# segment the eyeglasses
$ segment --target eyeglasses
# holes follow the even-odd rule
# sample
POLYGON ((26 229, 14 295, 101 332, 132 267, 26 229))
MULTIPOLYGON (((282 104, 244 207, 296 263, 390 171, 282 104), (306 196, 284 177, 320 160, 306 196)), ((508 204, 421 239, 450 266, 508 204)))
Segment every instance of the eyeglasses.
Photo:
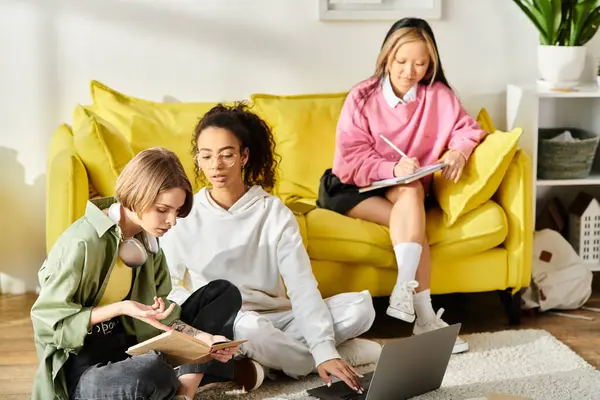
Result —
POLYGON ((220 153, 215 156, 208 154, 196 154, 196 161, 201 169, 207 169, 213 167, 213 161, 215 161, 217 167, 228 168, 232 167, 235 163, 237 155, 235 153, 227 152, 223 152, 225 153, 220 153))

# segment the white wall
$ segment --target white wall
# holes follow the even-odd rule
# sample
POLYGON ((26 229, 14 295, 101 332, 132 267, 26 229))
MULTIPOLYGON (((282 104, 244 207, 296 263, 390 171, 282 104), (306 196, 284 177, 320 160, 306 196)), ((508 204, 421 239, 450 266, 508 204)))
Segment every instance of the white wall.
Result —
MULTIPOLYGON (((0 236, 0 290, 35 290, 35 275, 44 257, 45 152, 53 129, 63 121, 70 122, 74 105, 89 102, 89 80, 96 79, 127 94, 161 101, 166 94, 182 100, 227 100, 245 98, 253 92, 288 94, 345 90, 371 73, 381 41, 392 22, 319 22, 317 0, 0 0, 0 189, 2 230, 0 236), (9 275, 27 284, 13 286, 9 275)), ((511 0, 443 0, 443 20, 432 22, 447 75, 469 111, 474 114, 484 105, 501 128, 504 124, 504 92, 506 83, 534 79, 537 33, 511 0)), ((591 47, 598 50, 597 39, 591 47)))

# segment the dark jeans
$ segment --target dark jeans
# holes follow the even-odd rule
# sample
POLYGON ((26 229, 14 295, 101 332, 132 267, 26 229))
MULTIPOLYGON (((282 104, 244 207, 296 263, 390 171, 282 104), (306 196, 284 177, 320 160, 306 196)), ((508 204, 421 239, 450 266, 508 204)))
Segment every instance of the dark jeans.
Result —
MULTIPOLYGON (((219 381, 233 380, 233 362, 224 364, 214 360, 204 364, 181 366, 176 373, 160 354, 154 352, 143 355, 130 357, 122 361, 103 363, 94 363, 83 372, 71 397, 75 400, 89 399, 142 400, 160 400, 173 398, 179 386, 178 376, 190 373, 204 373, 203 384, 219 381)), ((190 296, 182 306, 181 320, 197 329, 216 335, 221 335, 233 339, 233 324, 237 314, 241 307, 241 296, 238 288, 226 280, 216 280, 199 289, 190 296)))

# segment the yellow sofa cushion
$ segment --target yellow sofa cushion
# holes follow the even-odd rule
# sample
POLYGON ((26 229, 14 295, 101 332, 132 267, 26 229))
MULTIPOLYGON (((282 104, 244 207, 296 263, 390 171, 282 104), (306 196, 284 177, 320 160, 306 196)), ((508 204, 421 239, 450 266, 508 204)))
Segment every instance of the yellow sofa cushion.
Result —
POLYGON ((109 123, 90 110, 78 105, 75 110, 73 132, 75 148, 88 173, 89 179, 96 190, 101 196, 114 195, 116 180, 125 165, 133 158, 134 154, 130 145, 124 137, 109 123))
POLYGON ((129 135, 132 115, 140 115, 154 121, 169 132, 187 132, 190 138, 199 119, 219 102, 185 102, 163 103, 146 100, 124 94, 97 81, 91 81, 91 96, 96 113, 110 122, 123 134, 130 139, 129 135))
POLYGON ((449 226, 455 224, 460 217, 475 209, 491 198, 498 188, 512 160, 517 149, 519 139, 522 133, 522 129, 516 128, 509 132, 496 131, 486 136, 473 152, 463 171, 461 178, 457 184, 444 178, 440 172, 435 174, 433 180, 434 195, 445 215, 443 223, 449 226))
MULTIPOLYGON (((328 210, 317 208, 306 215, 307 224, 308 250, 311 259, 327 261, 333 261, 395 268, 396 265, 388 228, 374 223, 351 218, 328 210)), ((506 238, 508 229, 506 217, 501 207, 495 202, 490 200, 468 214, 460 218, 454 226, 446 227, 443 223, 443 212, 438 208, 433 208, 428 211, 426 221, 426 230, 432 249, 440 257, 464 257, 484 251, 500 245, 506 238)))
POLYGON ((196 180, 194 166, 194 162, 191 151, 192 132, 184 131, 172 131, 166 130, 163 126, 141 114, 133 114, 131 121, 131 129, 127 132, 131 137, 132 148, 136 154, 145 149, 156 146, 164 147, 171 150, 177 155, 181 162, 188 177, 192 183, 193 191, 197 192, 201 186, 200 181, 196 180))
POLYGON ((496 131, 496 129, 490 116, 487 110, 488 109, 482 108, 479 112, 476 119, 481 128, 485 131, 489 133, 492 133, 496 131))
POLYGON ((335 148, 336 126, 347 93, 335 93, 288 96, 280 96, 264 94, 253 94, 251 98, 254 105, 254 111, 264 119, 272 129, 276 143, 276 151, 281 158, 278 183, 274 191, 286 204, 300 198, 317 199, 320 179, 325 170, 332 167, 335 148))
POLYGON ((94 104, 89 108, 99 116, 112 124, 129 142, 135 154, 149 147, 158 146, 167 148, 175 152, 180 159, 192 184, 195 192, 202 186, 195 180, 194 165, 191 153, 191 143, 196 125, 206 112, 215 106, 218 102, 194 102, 160 103, 129 96, 119 92, 97 81, 91 81, 91 96, 94 104))

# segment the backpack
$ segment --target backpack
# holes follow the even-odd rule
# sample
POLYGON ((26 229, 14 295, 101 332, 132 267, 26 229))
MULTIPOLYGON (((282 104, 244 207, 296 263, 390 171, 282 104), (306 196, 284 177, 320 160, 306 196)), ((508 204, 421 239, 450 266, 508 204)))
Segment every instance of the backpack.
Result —
POLYGON ((542 311, 553 309, 571 310, 579 308, 585 304, 591 296, 592 288, 593 273, 590 268, 576 252, 568 241, 558 232, 549 229, 545 229, 534 233, 533 250, 532 277, 531 284, 522 295, 522 309, 538 308, 542 311))

